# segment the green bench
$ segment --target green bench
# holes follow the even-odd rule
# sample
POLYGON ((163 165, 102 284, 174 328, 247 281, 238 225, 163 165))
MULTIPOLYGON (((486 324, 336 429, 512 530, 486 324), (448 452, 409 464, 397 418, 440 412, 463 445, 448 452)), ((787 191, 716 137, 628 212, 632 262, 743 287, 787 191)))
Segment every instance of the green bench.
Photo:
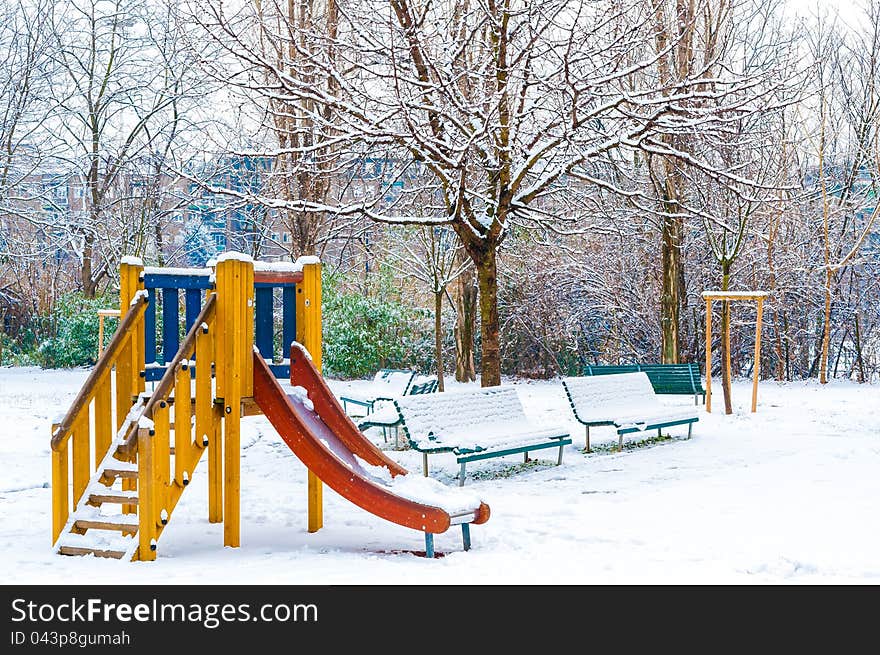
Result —
POLYGON ((679 364, 637 364, 615 365, 586 365, 582 374, 589 376, 604 375, 637 372, 646 372, 656 394, 671 395, 693 395, 695 404, 699 404, 700 395, 704 404, 706 393, 703 387, 698 363, 681 363, 679 364))
POLYGON ((352 416, 362 416, 372 411, 377 400, 381 398, 388 398, 405 395, 409 390, 416 376, 416 370, 392 369, 380 369, 375 375, 371 384, 368 388, 356 391, 350 391, 339 397, 345 412, 352 416), (353 406, 352 412, 349 412, 349 405, 353 406))
MULTIPOLYGON (((510 385, 425 395, 409 395, 392 399, 395 417, 389 406, 382 411, 389 415, 383 420, 393 421, 403 432, 410 447, 423 454, 423 475, 428 476, 428 454, 453 453, 459 466, 459 487, 466 481, 466 463, 515 454, 523 454, 527 462, 529 452, 551 448, 558 449, 557 465, 561 465, 564 446, 572 443, 568 431, 562 427, 537 426, 528 419, 515 388, 510 385)), ((368 417, 358 425, 362 430, 377 424, 368 417)))
MULTIPOLYGON (((363 431, 371 427, 378 427, 382 429, 384 442, 388 443, 388 431, 393 429, 395 437, 395 444, 399 446, 399 436, 400 418, 396 408, 392 403, 393 397, 376 397, 373 401, 368 414, 359 421, 358 428, 363 431)), ((416 395, 431 394, 437 392, 438 386, 438 378, 433 375, 422 378, 417 378, 409 387, 405 395, 411 396, 416 395)))
POLYGON ((586 439, 585 450, 590 452, 590 426, 612 426, 618 434, 618 450, 622 450, 623 436, 631 433, 656 429, 659 437, 662 428, 687 425, 690 439, 693 423, 698 421, 697 410, 688 406, 667 406, 660 402, 645 371, 591 376, 562 378, 562 383, 575 418, 586 427, 586 439))

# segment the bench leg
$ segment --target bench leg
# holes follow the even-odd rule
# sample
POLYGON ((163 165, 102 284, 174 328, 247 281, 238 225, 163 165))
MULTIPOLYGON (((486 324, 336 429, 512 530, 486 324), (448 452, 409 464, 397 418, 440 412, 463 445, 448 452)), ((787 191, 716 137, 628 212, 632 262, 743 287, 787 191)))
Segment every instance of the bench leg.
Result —
POLYGON ((471 546, 471 541, 469 527, 469 523, 461 523, 462 530, 463 548, 466 551, 470 550, 471 546))
POLYGON ((586 427, 586 441, 585 450, 587 453, 591 452, 590 443, 590 427, 588 424, 586 427))
POLYGON ((428 453, 426 452, 424 453, 423 454, 423 471, 424 477, 428 477, 428 453))
POLYGON ((428 558, 434 558, 435 555, 434 548, 433 534, 426 532, 425 534, 426 556, 428 558))
POLYGON ((463 486, 465 481, 466 474, 465 467, 466 469, 466 464, 465 462, 461 462, 460 468, 459 479, 459 486, 463 486))
POLYGON ((618 448, 618 452, 622 452, 623 435, 621 434, 619 434, 619 441, 618 448))
POLYGON ((524 463, 528 463, 529 460, 528 451, 524 452, 524 463))
POLYGON ((657 434, 658 438, 662 438, 662 435, 661 430, 659 427, 657 430, 657 434))
POLYGON ((691 437, 692 431, 692 427, 693 423, 689 423, 688 426, 688 437, 686 438, 690 439, 691 437))
POLYGON ((563 452, 564 446, 560 444, 559 450, 557 464, 557 466, 561 465, 563 457, 563 452))

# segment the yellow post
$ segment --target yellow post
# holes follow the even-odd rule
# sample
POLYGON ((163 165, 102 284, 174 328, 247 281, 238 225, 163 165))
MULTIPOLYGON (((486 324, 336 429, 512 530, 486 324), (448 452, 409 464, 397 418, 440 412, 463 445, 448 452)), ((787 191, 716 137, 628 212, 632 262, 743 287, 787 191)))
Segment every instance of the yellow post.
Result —
MULTIPOLYGON (((319 261, 309 261, 303 267, 303 282, 298 286, 296 295, 297 341, 307 348, 317 369, 321 372, 322 364, 321 265, 319 261)), ((309 469, 307 486, 308 504, 308 532, 317 532, 323 525, 322 482, 313 472, 309 469)))
POLYGON ((73 443, 72 451, 73 485, 73 495, 74 507, 79 507, 83 500, 82 496, 86 489, 91 476, 89 415, 88 405, 85 405, 74 422, 71 439, 73 443))
POLYGON ((712 317, 712 299, 706 299, 706 327, 705 364, 705 404, 707 412, 711 412, 711 329, 712 317))
POLYGON ((141 427, 138 431, 138 445, 139 461, 137 482, 138 486, 138 524, 139 538, 138 559, 143 561, 154 560, 156 556, 154 550, 157 531, 155 503, 155 455, 154 440, 151 435, 151 430, 141 427))
POLYGON ((253 366, 252 359, 253 337, 253 320, 254 274, 253 261, 247 255, 232 254, 219 258, 216 267, 216 291, 218 298, 216 323, 222 327, 222 334, 216 343, 217 385, 217 397, 223 399, 224 435, 224 484, 223 489, 224 545, 234 547, 240 546, 240 426, 242 397, 253 396, 253 366))
POLYGON ((760 368, 761 342, 762 314, 763 298, 758 296, 757 301, 757 314, 756 325, 755 348, 753 374, 752 407, 751 411, 756 413, 758 387, 760 368))
POLYGON ((168 512, 168 486, 170 482, 170 405, 162 399, 155 407, 152 418, 153 424, 152 446, 154 457, 153 467, 155 484, 153 496, 155 504, 153 508, 154 520, 159 521, 163 511, 168 512))
MULTIPOLYGON (((116 364, 116 427, 118 431, 132 405, 132 398, 145 389, 145 380, 139 374, 144 368, 145 351, 144 340, 144 322, 140 321, 128 337, 116 364)), ((131 300, 142 286, 141 279, 143 264, 140 259, 133 257, 125 257, 120 264, 120 321, 129 310, 131 300)), ((137 481, 126 478, 121 481, 122 490, 131 491, 137 489, 137 481)), ((122 514, 133 514, 138 510, 134 505, 122 505, 122 514)), ((137 455, 132 455, 128 460, 136 461, 137 455)))
MULTIPOLYGON (((124 316, 128 311, 132 299, 137 292, 143 288, 141 276, 143 272, 143 263, 139 258, 131 257, 125 257, 120 264, 120 317, 124 316)), ((139 321, 132 333, 132 349, 130 355, 129 373, 131 377, 130 394, 134 396, 145 390, 145 379, 140 375, 145 366, 144 322, 139 321)))
POLYGON ((54 545, 60 535, 67 521, 69 510, 68 467, 68 451, 67 440, 59 449, 51 451, 52 473, 52 540, 54 545))
POLYGON ((101 377, 96 387, 94 412, 95 434, 94 466, 95 470, 106 454, 110 446, 112 438, 112 407, 110 370, 101 377))
POLYGON ((191 460, 192 442, 192 431, 191 376, 189 364, 182 365, 175 378, 174 399, 174 425, 175 473, 174 480, 177 485, 184 486, 184 480, 191 476, 192 471, 187 471, 186 467, 191 460))
POLYGON ((215 328, 206 326, 199 329, 196 338, 195 354, 196 364, 195 403, 195 448, 200 449, 208 447, 208 468, 209 522, 214 523, 222 521, 222 449, 219 431, 219 414, 213 402, 211 361, 213 357, 213 343, 215 328))

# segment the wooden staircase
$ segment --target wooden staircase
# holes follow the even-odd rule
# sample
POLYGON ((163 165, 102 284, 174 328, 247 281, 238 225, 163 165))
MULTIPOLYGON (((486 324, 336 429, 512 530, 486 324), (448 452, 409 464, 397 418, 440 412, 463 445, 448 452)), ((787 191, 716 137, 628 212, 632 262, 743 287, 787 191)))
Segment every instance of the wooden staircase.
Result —
MULTIPOLYGON (((209 297, 165 374, 151 392, 140 391, 137 395, 126 394, 135 387, 123 384, 130 379, 127 353, 112 343, 105 352, 118 352, 110 375, 110 360, 101 361, 62 424, 53 427, 53 549, 58 554, 134 560, 154 559, 158 539, 210 443, 221 435, 222 408, 215 404, 212 385, 214 296, 209 297), (110 384, 116 386, 116 417, 122 417, 114 437, 110 439, 110 384), (130 407, 119 402, 126 397, 134 401, 130 407), (203 364, 193 370, 194 356, 203 364), (72 448, 72 456, 68 462, 68 443, 72 448), (90 419, 89 405, 95 405, 90 419)), ((223 520, 215 490, 220 488, 219 452, 216 448, 209 472, 211 495, 210 521, 223 520)))

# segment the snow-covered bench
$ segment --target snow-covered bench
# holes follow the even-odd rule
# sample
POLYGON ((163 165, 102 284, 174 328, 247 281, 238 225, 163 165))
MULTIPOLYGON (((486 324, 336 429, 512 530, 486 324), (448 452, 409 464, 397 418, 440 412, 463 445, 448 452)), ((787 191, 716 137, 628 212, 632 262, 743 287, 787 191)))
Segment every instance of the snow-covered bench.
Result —
POLYGON ((416 375, 416 370, 380 369, 375 375, 369 387, 361 390, 348 392, 339 398, 342 403, 344 412, 349 413, 349 405, 354 406, 353 412, 358 408, 363 408, 365 412, 351 415, 362 416, 372 411, 376 400, 382 398, 387 399, 405 395, 408 391, 416 375))
POLYGON ((661 428, 687 424, 690 439, 693 424, 699 420, 695 408, 664 405, 658 398, 646 372, 633 372, 604 375, 579 377, 567 377, 562 380, 570 405, 577 420, 586 426, 586 450, 590 452, 590 426, 614 426, 618 434, 618 450, 622 450, 623 436, 630 433, 657 429, 660 436, 661 428))
POLYGON ((498 386, 466 391, 407 396, 394 399, 393 404, 398 414, 397 421, 412 449, 422 452, 424 475, 428 476, 428 454, 452 452, 460 466, 459 485, 463 485, 466 477, 466 463, 523 452, 527 461, 529 452, 550 448, 558 448, 557 465, 562 464, 563 447, 572 443, 568 431, 562 427, 537 426, 527 418, 517 392, 513 386, 498 386))

